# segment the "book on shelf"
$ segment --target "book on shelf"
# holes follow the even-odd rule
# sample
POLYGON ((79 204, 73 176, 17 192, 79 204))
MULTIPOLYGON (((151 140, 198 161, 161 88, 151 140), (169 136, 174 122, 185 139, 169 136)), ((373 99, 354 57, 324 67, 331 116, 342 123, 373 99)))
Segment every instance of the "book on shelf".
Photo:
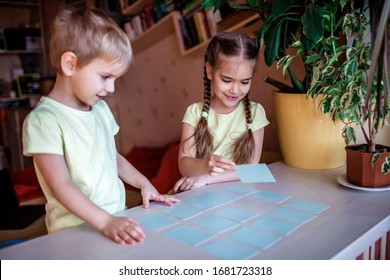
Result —
POLYGON ((156 21, 157 21, 164 17, 168 14, 176 9, 176 4, 174 0, 155 0, 153 4, 153 13, 156 21))
POLYGON ((123 24, 123 28, 126 34, 130 41, 133 41, 137 36, 135 32, 135 28, 132 21, 129 20, 123 24))
MULTIPOLYGON (((147 30, 153 26, 160 20, 175 9, 175 0, 157 0, 150 4, 146 4, 143 8, 141 12, 130 16, 122 23, 124 30, 131 41, 132 41, 142 34, 147 30)), ((130 2, 127 3, 130 5, 130 2)))
POLYGON ((211 28, 212 28, 211 24, 209 22, 208 18, 204 9, 203 9, 199 11, 194 15, 195 19, 195 22, 197 26, 198 34, 199 32, 200 41, 202 42, 206 41, 216 34, 216 30, 212 30, 211 28))
POLYGON ((191 47, 196 44, 193 41, 193 36, 190 35, 190 31, 184 19, 183 18, 179 18, 179 23, 181 34, 183 39, 183 43, 186 50, 187 49, 191 48, 191 47))
MULTIPOLYGON (((225 26, 225 19, 230 19, 231 15, 234 10, 230 6, 222 7, 218 10, 214 11, 214 9, 205 10, 202 5, 202 0, 156 0, 146 2, 145 6, 135 14, 129 15, 126 20, 122 21, 123 28, 130 40, 133 41, 147 30, 155 25, 159 21, 174 10, 180 11, 181 17, 178 23, 184 47, 187 50, 199 44, 207 41, 218 32, 224 30, 225 26)), ((131 0, 123 0, 121 4, 129 7, 137 1, 131 0)), ((136 9, 127 9, 127 13, 136 9)), ((226 25, 230 25, 230 20, 227 20, 226 25)))
POLYGON ((217 33, 217 23, 221 20, 221 16, 219 10, 214 13, 213 9, 209 10, 205 10, 201 5, 202 1, 198 0, 190 0, 183 4, 181 12, 182 19, 180 23, 180 27, 182 31, 183 40, 186 50, 208 40, 217 33))

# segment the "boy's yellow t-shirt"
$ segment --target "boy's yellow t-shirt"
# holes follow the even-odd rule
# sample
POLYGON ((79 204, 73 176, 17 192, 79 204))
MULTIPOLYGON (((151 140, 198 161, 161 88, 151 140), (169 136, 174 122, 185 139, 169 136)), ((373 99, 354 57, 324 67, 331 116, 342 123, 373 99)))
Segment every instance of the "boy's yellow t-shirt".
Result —
MULTIPOLYGON (((23 124, 23 152, 27 157, 39 153, 43 153, 63 155, 68 166, 71 178, 75 186, 79 188, 91 201, 111 214, 121 211, 125 209, 125 191, 124 186, 118 175, 116 149, 114 136, 120 130, 107 104, 103 101, 99 101, 90 111, 86 112, 74 109, 47 97, 42 97, 36 108, 28 115, 23 124)), ((46 207, 46 224, 49 233, 83 223, 80 219, 71 213, 56 200, 41 174, 39 169, 35 166, 39 182, 47 200, 46 207)))
MULTIPOLYGON (((230 149, 235 140, 247 132, 247 127, 243 102, 240 102, 238 107, 233 111, 227 114, 220 114, 216 112, 211 108, 208 113, 208 127, 214 138, 213 142, 214 146, 214 153, 232 160, 233 155, 230 149)), ((258 130, 269 124, 269 122, 266 117, 265 111, 261 104, 253 102, 251 102, 251 108, 253 124, 252 132, 258 130)), ((189 124, 195 128, 196 128, 202 113, 203 102, 193 104, 188 107, 183 118, 183 122, 189 124)))

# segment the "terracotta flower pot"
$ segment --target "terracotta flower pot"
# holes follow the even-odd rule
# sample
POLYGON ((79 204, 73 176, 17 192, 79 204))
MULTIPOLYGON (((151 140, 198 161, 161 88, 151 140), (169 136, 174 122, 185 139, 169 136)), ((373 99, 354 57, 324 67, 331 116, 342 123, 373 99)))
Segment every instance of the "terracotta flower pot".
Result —
MULTIPOLYGON (((384 187, 390 185, 390 173, 384 175, 381 170, 381 167, 387 156, 390 156, 390 152, 385 152, 381 156, 377 163, 372 167, 372 161, 373 153, 364 152, 358 149, 361 145, 350 145, 345 148, 347 153, 346 166, 346 173, 347 181, 352 184, 359 186, 376 188, 380 187, 384 187)), ((388 146, 388 151, 390 151, 388 146)))

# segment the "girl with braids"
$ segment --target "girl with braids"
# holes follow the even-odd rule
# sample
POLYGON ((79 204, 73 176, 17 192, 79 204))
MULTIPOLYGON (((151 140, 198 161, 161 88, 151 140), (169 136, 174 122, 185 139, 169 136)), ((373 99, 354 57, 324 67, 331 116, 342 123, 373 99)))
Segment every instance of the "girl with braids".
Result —
POLYGON ((204 77, 204 101, 193 104, 188 107, 183 119, 181 140, 178 161, 180 171, 183 177, 174 185, 174 192, 183 191, 213 183, 240 180, 236 172, 236 164, 252 164, 259 163, 262 150, 264 134, 264 127, 269 124, 263 108, 260 104, 250 101, 250 88, 253 74, 258 58, 259 51, 254 41, 243 33, 225 32, 216 35, 208 45, 205 56, 204 77))

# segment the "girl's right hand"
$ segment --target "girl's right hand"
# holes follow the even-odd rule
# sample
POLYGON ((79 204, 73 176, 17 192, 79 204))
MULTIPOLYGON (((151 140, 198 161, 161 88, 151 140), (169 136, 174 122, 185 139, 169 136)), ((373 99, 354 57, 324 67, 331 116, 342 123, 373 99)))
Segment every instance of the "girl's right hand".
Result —
POLYGON ((210 176, 215 176, 219 174, 223 173, 227 171, 235 171, 236 169, 236 164, 232 161, 221 156, 217 155, 213 154, 215 155, 210 156, 208 163, 209 171, 210 176))
POLYGON ((131 245, 137 242, 141 242, 145 239, 145 234, 139 222, 129 218, 125 217, 119 217, 111 216, 108 222, 101 231, 103 235, 107 237, 120 244, 124 244, 126 243, 131 245))
POLYGON ((183 177, 176 182, 173 188, 173 192, 176 193, 190 190, 196 188, 202 187, 206 185, 207 183, 207 181, 205 179, 206 176, 202 175, 198 176, 186 177, 183 177))

